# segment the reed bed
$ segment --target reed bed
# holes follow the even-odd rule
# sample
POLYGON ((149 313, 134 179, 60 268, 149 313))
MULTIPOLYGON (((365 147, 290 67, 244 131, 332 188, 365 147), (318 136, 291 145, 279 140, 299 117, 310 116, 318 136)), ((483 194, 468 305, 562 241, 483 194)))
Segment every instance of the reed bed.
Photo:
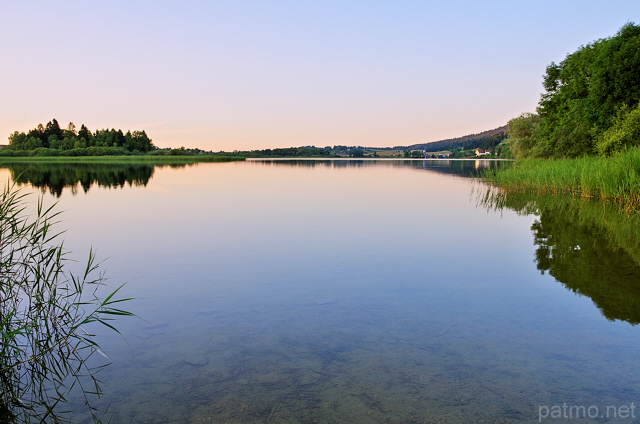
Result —
POLYGON ((70 395, 81 395, 83 405, 74 405, 85 409, 90 422, 100 423, 105 412, 94 408, 90 404, 102 394, 96 374, 107 365, 91 358, 101 350, 90 331, 99 323, 117 331, 111 322, 116 317, 134 315, 119 308, 120 303, 131 299, 114 297, 122 286, 114 290, 105 287, 105 280, 91 250, 83 272, 76 274, 69 271, 70 258, 62 243, 62 233, 53 228, 58 219, 59 212, 44 207, 42 197, 38 200, 36 213, 29 212, 26 196, 8 184, 0 195, 0 423, 51 423, 70 422, 69 413, 74 409, 70 395))
POLYGON ((599 199, 618 203, 628 212, 640 212, 640 147, 635 147, 608 157, 588 156, 572 159, 529 159, 517 162, 510 168, 488 171, 483 175, 486 180, 508 191, 531 192, 542 194, 568 194, 581 197, 599 199))

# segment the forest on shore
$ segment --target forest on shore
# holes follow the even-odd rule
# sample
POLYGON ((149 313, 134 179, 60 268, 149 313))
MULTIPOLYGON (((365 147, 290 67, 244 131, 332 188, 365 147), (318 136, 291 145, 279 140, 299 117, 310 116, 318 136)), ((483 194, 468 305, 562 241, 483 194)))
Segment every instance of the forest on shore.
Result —
POLYGON ((570 54, 559 64, 551 63, 546 69, 543 81, 544 90, 536 113, 525 113, 508 122, 510 148, 515 158, 570 158, 591 155, 607 156, 634 146, 640 146, 640 26, 630 22, 620 29, 615 36, 595 41, 570 54))
POLYGON ((487 179, 508 192, 568 194, 586 199, 596 199, 618 203, 626 213, 640 213, 640 26, 628 22, 615 36, 593 42, 570 54, 559 64, 551 63, 547 68, 544 78, 544 92, 535 113, 525 113, 509 121, 509 148, 518 161, 510 168, 486 175, 487 179))

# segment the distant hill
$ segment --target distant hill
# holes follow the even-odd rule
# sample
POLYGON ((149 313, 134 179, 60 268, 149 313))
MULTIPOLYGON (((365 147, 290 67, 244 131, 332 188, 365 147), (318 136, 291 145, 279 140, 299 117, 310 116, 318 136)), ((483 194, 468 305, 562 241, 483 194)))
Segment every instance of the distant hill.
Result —
POLYGON ((475 134, 468 135, 461 137, 407 146, 397 146, 393 149, 406 150, 424 150, 428 152, 435 152, 447 150, 453 150, 460 147, 464 150, 480 148, 487 150, 491 150, 503 140, 507 137, 507 126, 505 125, 498 128, 475 134))

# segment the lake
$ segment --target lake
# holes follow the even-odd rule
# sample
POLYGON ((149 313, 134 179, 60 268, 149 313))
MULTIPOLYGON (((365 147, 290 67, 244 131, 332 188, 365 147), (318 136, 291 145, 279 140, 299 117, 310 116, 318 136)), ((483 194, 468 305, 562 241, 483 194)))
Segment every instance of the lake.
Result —
POLYGON ((98 328, 98 341, 113 363, 99 374, 114 423, 441 423, 638 422, 640 397, 640 237, 637 219, 619 214, 614 207, 572 199, 492 194, 474 176, 477 170, 505 165, 495 161, 408 160, 311 160, 204 163, 186 166, 20 165, 0 169, 0 181, 18 180, 25 191, 44 192, 46 203, 59 202, 66 246, 80 261, 92 245, 113 287, 127 281, 123 295, 136 298, 125 306, 141 318, 121 318, 115 323, 123 336, 98 328))

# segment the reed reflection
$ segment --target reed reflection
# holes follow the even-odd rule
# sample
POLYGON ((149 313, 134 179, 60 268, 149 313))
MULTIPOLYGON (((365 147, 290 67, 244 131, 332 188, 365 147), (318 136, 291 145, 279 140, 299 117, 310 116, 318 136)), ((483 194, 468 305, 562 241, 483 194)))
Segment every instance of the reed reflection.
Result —
POLYGON ((541 273, 547 272, 571 291, 589 297, 607 319, 625 321, 635 325, 640 323, 640 215, 626 215, 612 204, 584 201, 561 196, 534 196, 523 193, 506 193, 491 189, 480 201, 485 207, 493 209, 509 208, 521 214, 536 214, 539 218, 532 224, 533 241, 536 246, 535 260, 541 273))

